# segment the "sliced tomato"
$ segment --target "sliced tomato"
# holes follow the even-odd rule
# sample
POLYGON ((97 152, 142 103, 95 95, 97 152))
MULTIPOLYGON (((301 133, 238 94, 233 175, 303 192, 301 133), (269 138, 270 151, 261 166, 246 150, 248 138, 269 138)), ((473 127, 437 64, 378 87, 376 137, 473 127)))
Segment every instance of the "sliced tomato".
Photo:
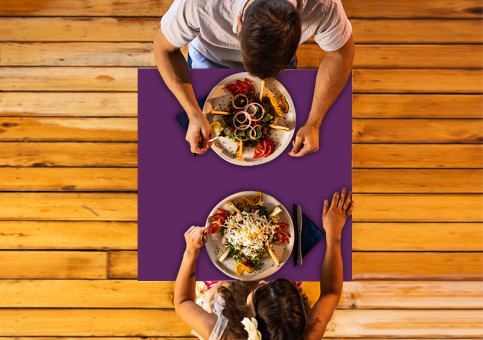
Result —
POLYGON ((226 84, 226 89, 234 96, 236 96, 239 92, 238 86, 235 84, 228 84, 227 86, 226 84))
POLYGON ((263 157, 267 157, 273 153, 275 149, 275 146, 273 141, 269 136, 265 136, 264 141, 266 141, 266 149, 264 154, 263 157))
POLYGON ((248 87, 248 91, 247 95, 252 96, 255 94, 255 90, 254 86, 252 82, 246 78, 245 77, 244 82, 248 87))
POLYGON ((253 158, 259 158, 263 157, 266 151, 266 144, 265 140, 262 140, 256 145, 254 151, 253 158))
POLYGON ((220 227, 220 225, 216 223, 212 223, 209 227, 208 229, 208 233, 211 234, 216 234, 218 231, 220 227))
POLYGON ((283 222, 277 222, 276 224, 284 229, 288 227, 288 224, 287 224, 283 222))
POLYGON ((281 239, 285 238, 289 238, 291 237, 290 234, 289 234, 286 232, 282 230, 281 230, 277 232, 278 237, 281 239))
POLYGON ((227 211, 220 208, 217 208, 218 214, 225 219, 226 219, 226 218, 228 214, 228 212, 227 211))

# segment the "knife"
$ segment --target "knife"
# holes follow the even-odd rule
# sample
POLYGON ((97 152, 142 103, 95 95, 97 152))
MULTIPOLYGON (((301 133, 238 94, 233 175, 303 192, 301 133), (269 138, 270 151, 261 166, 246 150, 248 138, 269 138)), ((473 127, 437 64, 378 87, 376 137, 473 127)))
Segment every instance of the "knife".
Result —
POLYGON ((303 225, 302 220, 302 211, 301 206, 297 204, 296 206, 297 212, 297 216, 298 236, 298 248, 297 261, 297 265, 301 266, 303 261, 302 250, 302 231, 303 225))

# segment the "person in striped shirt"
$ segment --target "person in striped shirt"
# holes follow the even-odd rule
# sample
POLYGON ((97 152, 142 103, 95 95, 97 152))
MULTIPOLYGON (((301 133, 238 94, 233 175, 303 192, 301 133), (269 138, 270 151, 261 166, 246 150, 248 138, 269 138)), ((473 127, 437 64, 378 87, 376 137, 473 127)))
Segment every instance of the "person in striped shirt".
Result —
POLYGON ((345 85, 351 70, 354 53, 354 47, 351 24, 347 18, 340 0, 175 0, 161 21, 161 27, 155 38, 154 49, 158 69, 164 81, 185 110, 190 121, 186 139, 190 144, 192 152, 202 154, 211 146, 209 142, 211 131, 209 124, 195 98, 189 75, 188 68, 246 68, 249 73, 262 79, 273 78, 288 68, 297 68, 296 52, 298 45, 312 38, 326 53, 318 69, 312 105, 307 121, 297 132, 293 147, 289 154, 294 157, 299 157, 318 150, 320 125, 327 111, 345 85), (188 56, 187 61, 180 50, 188 44, 188 56))

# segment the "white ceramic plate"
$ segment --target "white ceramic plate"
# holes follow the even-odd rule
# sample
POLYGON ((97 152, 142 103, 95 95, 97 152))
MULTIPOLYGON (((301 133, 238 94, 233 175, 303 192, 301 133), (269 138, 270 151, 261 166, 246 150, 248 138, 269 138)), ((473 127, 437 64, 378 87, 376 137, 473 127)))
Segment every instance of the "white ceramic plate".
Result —
MULTIPOLYGON (((294 105, 290 95, 281 83, 274 79, 266 80, 265 90, 264 93, 271 92, 274 97, 284 93, 289 106, 289 110, 287 114, 277 120, 277 125, 285 126, 291 128, 288 132, 271 129, 269 135, 275 143, 275 151, 269 156, 265 158, 253 158, 253 148, 244 147, 243 159, 236 159, 235 155, 237 148, 237 143, 225 137, 219 138, 214 141, 212 148, 219 156, 230 163, 245 166, 250 166, 257 165, 269 162, 279 156, 290 144, 295 130, 296 116, 294 105)), ((209 94, 203 107, 203 111, 210 123, 223 120, 223 116, 209 114, 213 110, 224 110, 232 100, 233 96, 225 89, 226 85, 235 83, 236 79, 242 81, 246 78, 250 80, 254 85, 256 94, 260 92, 261 80, 248 74, 246 71, 229 76, 218 83, 209 94)))
MULTIPOLYGON (((262 193, 262 198, 267 211, 271 212, 274 207, 279 206, 283 209, 278 215, 281 221, 288 224, 287 232, 291 235, 289 244, 273 244, 272 247, 274 253, 279 260, 281 266, 277 267, 269 254, 265 252, 260 263, 252 273, 243 272, 241 276, 238 276, 235 271, 235 262, 232 257, 228 257, 221 264, 218 260, 225 251, 225 249, 222 244, 222 236, 218 233, 209 235, 206 247, 209 256, 214 265, 225 274, 235 279, 244 280, 260 280, 273 274, 279 270, 285 263, 288 259, 292 251, 294 243, 294 226, 290 215, 286 208, 282 205, 276 199, 269 195, 262 193)), ((208 219, 217 212, 217 207, 229 211, 233 211, 226 203, 227 199, 235 204, 239 203, 242 197, 252 197, 257 193, 254 191, 246 191, 234 194, 224 199, 216 205, 210 213, 206 221, 207 228, 211 224, 208 219)))

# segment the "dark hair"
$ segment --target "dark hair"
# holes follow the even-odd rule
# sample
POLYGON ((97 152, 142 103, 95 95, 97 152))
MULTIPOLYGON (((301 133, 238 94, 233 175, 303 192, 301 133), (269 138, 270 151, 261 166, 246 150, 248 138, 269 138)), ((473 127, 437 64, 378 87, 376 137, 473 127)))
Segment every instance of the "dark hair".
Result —
POLYGON ((228 320, 227 328, 225 330, 223 334, 223 339, 245 339, 249 336, 241 323, 244 317, 250 317, 254 316, 252 310, 246 303, 248 295, 259 285, 258 281, 231 281, 218 288, 218 292, 222 297, 224 301, 224 305, 223 314, 228 320))
POLYGON ((301 38, 301 21, 299 12, 292 3, 287 1, 273 0, 255 0, 246 10, 241 30, 239 34, 240 43, 244 65, 249 73, 262 79, 270 78, 274 78, 280 74, 290 63, 294 56, 301 38))
POLYGON ((253 298, 253 304, 255 308, 257 323, 258 321, 258 329, 262 335, 262 339, 284 340, 287 339, 302 339, 307 325, 307 320, 306 316, 309 310, 307 298, 299 292, 294 283, 286 279, 278 279, 261 286, 255 291, 253 298))

